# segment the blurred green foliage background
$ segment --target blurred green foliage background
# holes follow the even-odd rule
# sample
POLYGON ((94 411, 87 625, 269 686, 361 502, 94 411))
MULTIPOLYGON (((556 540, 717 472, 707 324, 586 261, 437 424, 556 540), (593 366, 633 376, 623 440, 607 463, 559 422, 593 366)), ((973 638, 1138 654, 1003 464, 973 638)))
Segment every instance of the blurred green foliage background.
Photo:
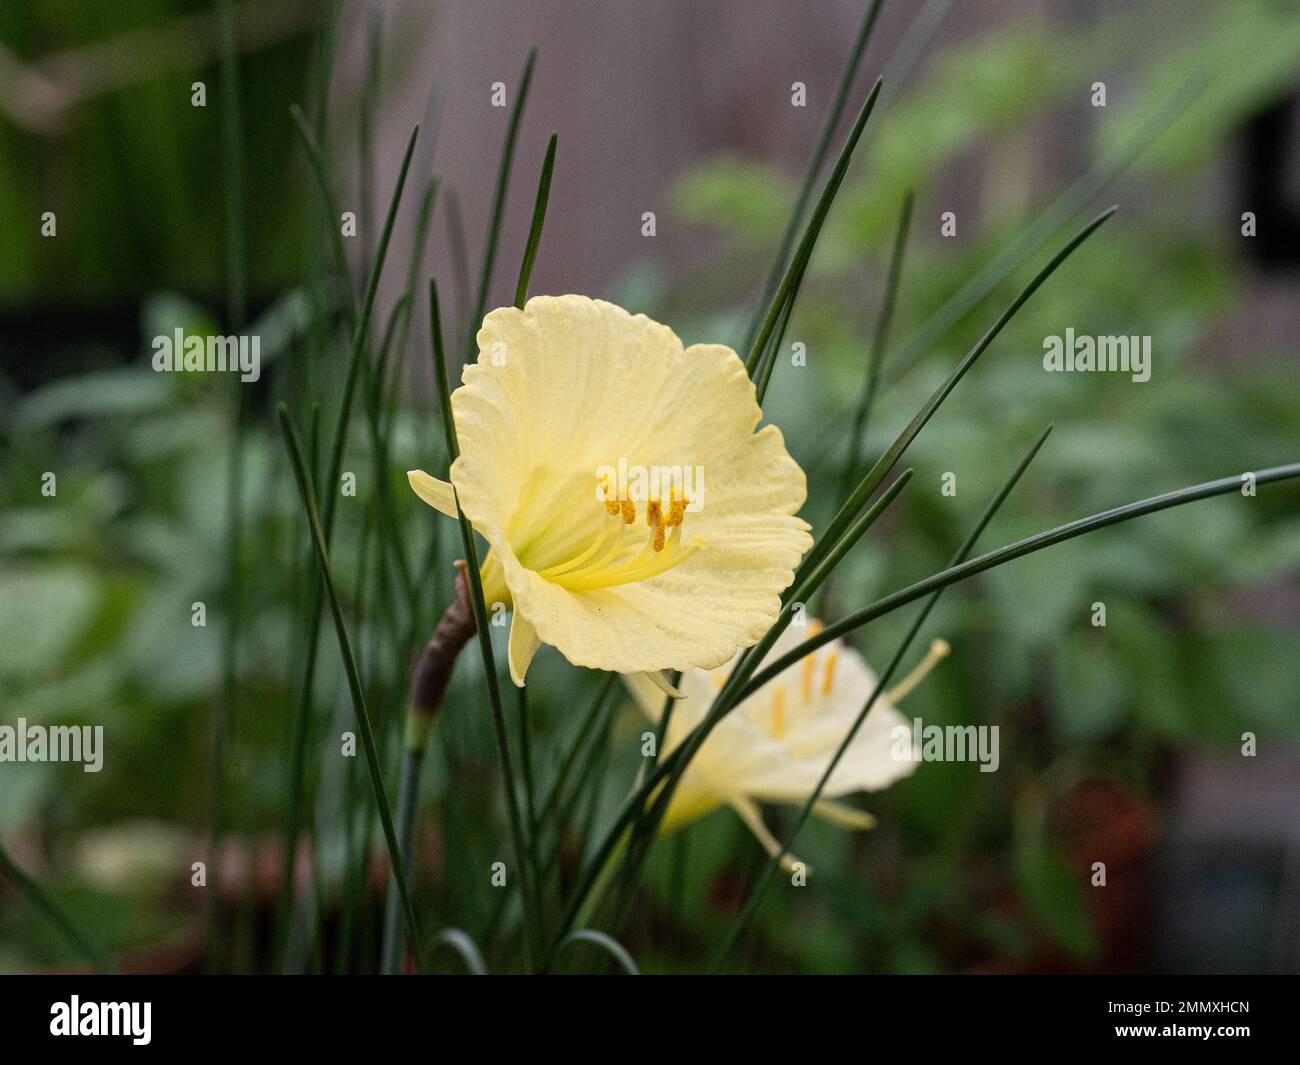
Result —
MULTIPOLYGON (((316 319, 322 222, 285 108, 310 96, 322 11, 309 4, 241 61, 254 322, 268 369, 243 401, 241 547, 231 583, 225 489, 235 426, 229 381, 151 372, 147 337, 224 331, 225 226, 214 49, 54 111, 9 109, 0 125, 0 288, 5 326, 0 368, 0 720, 104 724, 110 747, 101 775, 72 766, 0 765, 0 839, 99 942, 137 969, 274 968, 277 849, 309 591, 305 524, 272 417, 273 399, 289 398, 322 447, 338 396, 344 346, 335 316, 316 319), (238 609, 237 705, 227 733, 225 872, 208 887, 224 917, 220 942, 204 939, 205 903, 186 885, 210 827, 214 707, 223 699, 222 630, 238 609), (212 98, 200 122, 180 85, 203 77, 212 98), (54 209, 60 238, 44 240, 34 219, 54 209), (192 603, 206 603, 207 627, 190 625, 192 603), (43 472, 57 473, 57 496, 41 495, 43 472)), ((1050 422, 1055 434, 981 544, 984 549, 1143 495, 1300 456, 1299 340, 1250 328, 1265 283, 1296 284, 1296 260, 1280 272, 1253 262, 1224 170, 1252 120, 1297 92, 1300 22, 1290 5, 1263 2, 1208 8, 1179 25, 1167 5, 1138 5, 1084 27, 1017 22, 939 47, 873 126, 824 234, 785 342, 807 345, 807 367, 779 359, 766 411, 810 476, 809 521, 822 528, 840 500, 851 425, 903 194, 918 196, 884 376, 863 454, 877 455, 1079 217, 1115 200, 1122 211, 1029 303, 910 450, 914 486, 837 573, 816 610, 830 619, 941 567, 1030 440, 1050 422), (1152 380, 1042 373, 1042 339, 1071 325, 1079 333, 1152 336, 1152 380), (966 307, 962 287, 1010 249, 1013 267, 966 307), (1084 173, 1096 179, 1034 235, 1020 237, 1084 173), (1086 85, 1111 70, 1108 108, 1086 108, 1086 85), (961 201, 957 240, 939 237, 937 217, 961 201), (1054 135, 1062 156, 1044 175, 1037 144, 1054 135), (957 298, 959 310, 941 331, 926 330, 957 298)), ((1000 725, 1001 770, 935 763, 867 802, 881 826, 865 837, 810 824, 801 847, 818 873, 808 892, 772 892, 736 965, 758 971, 1127 970, 1175 965, 1161 935, 1176 787, 1189 760, 1230 759, 1248 790, 1253 767, 1239 756, 1244 731, 1272 755, 1300 746, 1297 578, 1300 572, 1300 495, 1287 486, 1193 506, 1051 549, 952 590, 926 627, 955 651, 905 708, 928 722, 1000 725), (1105 893, 1087 887, 1094 860, 1112 869, 1105 893), (1106 604, 1107 627, 1090 624, 1095 602, 1106 604)), ((341 507, 334 557, 388 763, 394 767, 409 660, 448 601, 456 537, 408 493, 403 471, 440 452, 427 382, 428 339, 412 330, 405 386, 385 410, 386 466, 356 414, 345 468, 359 472, 359 498, 341 507), (386 559, 374 496, 382 477, 399 505, 401 543, 422 570, 419 601, 403 603, 386 559)), ((798 180, 768 162, 725 154, 703 159, 673 182, 671 223, 698 227, 717 254, 685 266, 630 254, 622 277, 588 289, 669 323, 686 339, 739 343, 752 289, 781 235, 798 180)), ((512 939, 483 873, 506 843, 480 664, 463 655, 427 766, 416 883, 428 926, 462 925, 492 954, 512 939)), ((367 968, 382 910, 383 866, 362 770, 336 757, 351 711, 328 628, 317 673, 308 764, 320 933, 302 968, 367 968)), ((646 971, 691 970, 709 959, 721 919, 737 911, 764 855, 725 810, 660 845, 624 941, 646 971)), ((212 14, 206 3, 91 4, 65 1, 0 8, 0 35, 9 65, 212 14)), ((1210 945, 1189 964, 1225 969, 1296 968, 1300 950, 1273 937, 1298 900, 1282 879, 1282 839, 1241 874, 1258 888, 1240 913, 1203 884, 1208 910, 1238 915, 1230 945, 1210 945)), ((538 764, 545 778, 599 683, 545 650, 528 688, 538 764)), ((560 848, 566 876, 634 778, 641 721, 622 707, 589 769, 590 809, 560 848)), ((0 885, 0 970, 76 965, 76 951, 0 885)), ((879 665, 911 617, 906 610, 867 629, 859 645, 879 665)), ((350 131, 366 104, 347 98, 332 113, 350 131)), ((340 133, 340 168, 355 169, 354 142, 340 133)))

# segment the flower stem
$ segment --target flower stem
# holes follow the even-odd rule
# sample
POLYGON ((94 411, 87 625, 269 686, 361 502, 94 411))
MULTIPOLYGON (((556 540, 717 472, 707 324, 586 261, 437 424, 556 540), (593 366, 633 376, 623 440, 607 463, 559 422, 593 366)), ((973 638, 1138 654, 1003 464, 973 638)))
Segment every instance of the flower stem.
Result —
MULTIPOLYGON (((400 852, 408 869, 414 868, 412 854, 418 795, 418 783, 426 747, 422 739, 417 746, 410 746, 410 727, 403 751, 395 822, 396 834, 400 852)), ((385 976, 398 974, 407 939, 401 928, 401 902, 396 876, 390 874, 385 910, 381 956, 381 971, 385 976)), ((408 716, 408 726, 412 718, 408 716)))
MULTIPOLYGON (((469 602, 463 561, 456 579, 456 598, 446 609, 416 666, 406 720, 396 819, 396 833, 402 860, 408 870, 413 867, 413 842, 418 799, 419 778, 432 722, 441 704, 459 653, 475 632, 475 620, 469 602)), ((390 875, 381 952, 381 971, 387 975, 398 973, 406 942, 401 921, 401 900, 396 873, 390 875)))

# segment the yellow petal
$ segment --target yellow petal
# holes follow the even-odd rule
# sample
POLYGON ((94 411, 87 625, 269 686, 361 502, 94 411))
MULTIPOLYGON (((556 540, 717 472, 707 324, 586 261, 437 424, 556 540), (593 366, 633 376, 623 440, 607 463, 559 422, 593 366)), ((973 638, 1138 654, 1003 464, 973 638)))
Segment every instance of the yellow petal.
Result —
POLYGON ((540 645, 536 630, 517 610, 513 615, 508 644, 508 659, 511 678, 518 687, 525 687, 525 675, 534 656, 540 645))
POLYGON ((433 477, 422 470, 413 470, 407 472, 408 482, 411 487, 422 500, 441 513, 454 518, 458 516, 453 488, 451 483, 433 477))

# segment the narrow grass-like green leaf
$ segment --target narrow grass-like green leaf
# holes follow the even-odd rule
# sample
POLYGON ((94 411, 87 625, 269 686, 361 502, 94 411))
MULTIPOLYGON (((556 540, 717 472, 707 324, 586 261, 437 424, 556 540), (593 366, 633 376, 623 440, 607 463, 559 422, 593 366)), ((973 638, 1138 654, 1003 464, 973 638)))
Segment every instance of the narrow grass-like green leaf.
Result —
POLYGON ((879 96, 882 83, 878 78, 861 109, 829 176, 803 234, 793 260, 787 268, 768 309, 762 324, 750 346, 746 358, 746 368, 751 378, 755 375, 759 360, 767 346, 787 300, 791 298, 793 286, 806 267, 819 234, 847 170, 854 151, 879 96))
POLYGON ((406 148, 379 242, 374 265, 370 273, 360 315, 355 328, 352 349, 332 445, 324 515, 327 535, 331 530, 335 504, 339 494, 336 490, 344 452, 354 392, 361 361, 364 357, 368 334, 379 284, 419 131, 418 124, 413 129, 406 148))
POLYGON ((455 189, 449 186, 446 196, 447 237, 458 327, 470 330, 476 329, 478 324, 470 321, 471 284, 468 247, 463 216, 455 189))
POLYGON ((1030 281, 983 336, 962 359, 863 478, 853 493, 836 514, 826 531, 805 558, 801 566, 801 572, 813 569, 831 551, 860 508, 966 373, 1021 307, 1072 253, 1115 213, 1118 207, 1111 207, 1089 223, 1064 246, 1030 281))
POLYGON ((798 259, 795 276, 788 295, 782 308, 773 334, 760 358, 754 377, 756 396, 756 402, 762 407, 794 307, 796 303, 809 262, 809 255, 804 255, 798 259))
POLYGON ((537 194, 528 238, 515 293, 515 307, 522 309, 526 302, 531 275, 536 257, 544 224, 547 208, 557 145, 557 134, 553 132, 550 139, 540 175, 537 194))
POLYGON ((851 491, 857 471, 865 435, 882 368, 885 348, 893 316, 907 242, 914 199, 910 190, 904 197, 894 244, 887 273, 885 288, 866 368, 863 388, 855 413, 849 437, 849 448, 840 495, 846 498, 851 491))
POLYGON ((402 294, 393 306, 378 349, 378 354, 373 370, 367 370, 366 395, 371 421, 374 427, 372 439, 386 443, 383 416, 386 404, 391 404, 395 401, 391 395, 385 396, 385 387, 389 374, 389 365, 398 334, 409 326, 412 297, 409 290, 402 294))
POLYGON ((527 689, 522 687, 517 689, 516 714, 519 739, 521 778, 524 796, 524 813, 531 851, 530 862, 537 869, 536 848, 536 836, 538 825, 532 763, 532 746, 529 722, 527 689))
POLYGON ((593 891, 602 880, 607 867, 625 838, 627 830, 641 814, 647 799, 653 795, 667 776, 683 763, 684 748, 680 745, 661 761, 653 773, 649 773, 641 785, 624 799, 591 859, 586 864, 574 889, 570 894, 559 922, 543 957, 541 971, 546 972, 563 938, 569 932, 593 891))
POLYGON ((373 138, 376 111, 380 102, 382 75, 382 13, 373 7, 368 13, 367 36, 367 58, 364 81, 360 95, 358 113, 359 149, 357 153, 358 173, 359 218, 361 233, 361 249, 360 262, 363 275, 369 269, 369 246, 374 221, 372 164, 374 159, 373 138))
MULTIPOLYGON (((301 394, 310 400, 316 396, 315 365, 325 352, 328 314, 324 290, 320 251, 323 245, 320 229, 321 216, 332 210, 326 203, 324 212, 315 211, 306 246, 306 266, 311 313, 310 326, 300 361, 302 376, 301 394)), ((315 128, 313 143, 323 160, 328 158, 330 145, 329 127, 330 97, 329 93, 342 23, 342 0, 333 0, 329 5, 329 13, 314 48, 309 82, 313 88, 313 109, 315 128)), ((347 288, 347 272, 338 280, 347 288)), ((326 229, 331 228, 330 219, 325 217, 326 229)), ((322 162, 321 171, 328 173, 328 167, 322 162)))
POLYGON ((576 734, 570 756, 557 776, 547 797, 548 808, 544 806, 541 815, 545 826, 548 814, 553 831, 551 847, 542 863, 543 876, 548 876, 556 870, 561 846, 572 825, 579 799, 585 789, 600 790, 594 768, 603 751, 619 705, 618 699, 609 697, 617 686, 618 674, 611 674, 602 686, 582 726, 582 732, 576 734), (571 766, 585 745, 585 752, 581 764, 570 785, 571 766))
MULTIPOLYGON (((927 577, 833 623, 792 652, 781 657, 754 675, 740 694, 741 699, 751 694, 794 662, 827 643, 932 592, 1014 560, 1085 534, 1155 512, 1241 489, 1244 475, 1236 475, 1165 493, 1094 514, 1033 535, 927 577)), ((1253 472, 1255 483, 1259 485, 1300 477, 1300 462, 1253 472)))
POLYGON ((830 109, 825 119, 774 261, 762 288, 756 311, 745 339, 744 346, 746 351, 752 347, 763 321, 764 311, 771 303, 779 285, 817 176, 825 162, 834 132, 840 121, 863 54, 869 42, 883 0, 873 0, 851 48, 830 109))
MULTIPOLYGON (((543 894, 552 875, 557 869, 562 845, 583 787, 593 787, 592 769, 607 729, 615 702, 607 698, 617 679, 618 674, 609 674, 598 690, 571 739, 559 769, 538 808, 539 834, 550 831, 550 840, 544 854, 539 851, 538 866, 539 893, 543 894), (572 788, 567 785, 576 768, 576 782, 572 788), (586 754, 578 764, 585 748, 586 754)), ((492 941, 505 914, 508 896, 498 892, 498 899, 483 932, 483 941, 492 941)))
POLYGON ((530 86, 536 57, 536 48, 531 48, 527 55, 508 125, 507 133, 499 168, 475 303, 468 327, 468 339, 464 361, 469 362, 474 352, 477 329, 485 313, 499 241, 501 223, 519 127, 530 86))
MULTIPOLYGON (((419 130, 418 124, 413 130, 406 149, 360 313, 354 319, 352 347, 334 433, 325 485, 326 490, 323 530, 326 546, 330 543, 340 474, 359 369, 363 358, 378 285, 419 130)), ((307 620, 306 654, 296 707, 288 782, 287 818, 282 865, 281 908, 282 922, 292 901, 293 870, 300 829, 305 753, 318 648, 323 589, 317 580, 313 589, 311 610, 307 620)), ((333 198, 324 164, 300 109, 295 105, 291 110, 311 157, 327 203, 333 203, 333 198)), ((335 250, 346 278, 346 256, 340 244, 335 250)), ((331 231, 338 234, 338 225, 333 225, 331 231)))
MULTIPOLYGON (((409 869, 413 868, 413 844, 418 801, 419 779, 426 747, 424 743, 403 745, 399 784, 396 826, 396 835, 401 854, 409 869)), ((406 938, 400 928, 399 910, 401 905, 399 886, 395 875, 390 875, 381 946, 381 972, 386 975, 398 974, 406 938)))
MULTIPOLYGON (((240 563, 243 516, 244 474, 244 384, 235 376, 231 385, 232 432, 228 454, 226 527, 225 531, 228 604, 221 639, 222 694, 214 712, 208 862, 217 869, 224 828, 228 743, 237 712, 238 690, 238 636, 241 631, 242 587, 240 563)), ((247 317, 247 302, 244 155, 239 68, 233 0, 220 0, 219 13, 222 94, 221 123, 226 222, 227 317, 230 331, 242 331, 247 317)), ((215 944, 221 932, 218 893, 211 892, 208 901, 209 932, 215 944)), ((206 960, 210 969, 215 959, 211 953, 206 960)))
MULTIPOLYGON (((662 748, 677 700, 673 695, 665 696, 658 722, 655 729, 653 749, 644 762, 646 772, 653 771, 657 764, 659 752, 662 748)), ((681 677, 681 671, 673 671, 669 676, 669 686, 675 690, 679 688, 681 677)))
POLYGON ((282 402, 277 409, 281 428, 286 441, 302 501, 305 508, 326 595, 334 622, 341 656, 365 753, 371 784, 391 863, 398 886, 410 941, 417 953, 417 966, 424 968, 418 923, 410 893, 404 864, 384 784, 364 693, 346 624, 333 582, 324 531, 316 503, 315 495, 303 456, 301 444, 286 407, 282 402))
POLYGON ((1078 179, 1054 200, 931 315, 897 353, 890 368, 890 380, 898 381, 921 360, 948 331, 1018 268, 1055 232, 1125 171, 1159 135, 1169 128, 1208 84, 1204 73, 1194 72, 1127 140, 1106 157, 1097 161, 1078 179))
MULTIPOLYGON (((472 527, 460 508, 457 498, 458 517, 466 560, 466 576, 486 678, 500 762, 505 785, 507 812, 519 874, 525 917, 525 950, 531 956, 533 938, 540 934, 540 917, 534 892, 535 875, 526 841, 518 800, 518 793, 491 641, 488 614, 483 592, 476 544, 472 527)), ((459 456, 458 440, 452 412, 437 286, 431 278, 429 289, 430 317, 436 381, 449 464, 459 456)))
POLYGON ((914 470, 908 467, 850 527, 825 557, 804 576, 798 579, 792 587, 793 592, 781 614, 786 614, 794 603, 801 601, 806 602, 811 598, 839 562, 861 538, 910 480, 914 470))
MULTIPOLYGON (((343 886, 341 902, 342 914, 335 947, 336 958, 335 971, 341 973, 351 972, 355 945, 354 930, 359 922, 368 894, 365 888, 369 867, 364 871, 359 869, 356 830, 359 801, 356 784, 356 759, 347 759, 344 780, 342 808, 343 824, 343 886)), ((371 551, 371 542, 377 519, 377 508, 372 505, 366 508, 362 522, 357 551, 359 561, 352 597, 355 617, 365 617, 367 588, 372 562, 378 565, 378 551, 371 551)), ((400 814, 402 800, 399 784, 399 807, 398 835, 403 855, 410 852, 402 833, 400 814)), ((366 675, 367 690, 374 690, 375 681, 373 670, 366 675)), ((301 967, 289 961, 284 968, 288 972, 299 971, 301 967)), ((399 898, 393 905, 395 919, 401 903, 399 898)))
POLYGON ((387 440, 384 434, 381 391, 383 374, 396 331, 401 321, 408 317, 409 297, 404 294, 393 307, 379 347, 379 356, 374 368, 363 356, 361 363, 367 397, 367 427, 370 440, 381 530, 380 542, 386 548, 394 563, 405 602, 412 614, 418 613, 418 592, 401 536, 397 508, 389 480, 391 467, 387 440))
POLYGON ((892 48, 882 74, 889 88, 883 93, 882 107, 886 107, 903 87, 909 83, 910 79, 956 0, 928 0, 917 13, 902 36, 892 48))
POLYGON ((222 90, 221 125, 227 220, 226 231, 227 304, 230 327, 237 330, 242 328, 247 318, 247 245, 244 176, 244 140, 242 118, 238 47, 235 37, 234 0, 221 0, 219 11, 222 90))
POLYGON ((593 945, 603 950, 629 975, 640 975, 640 971, 632 957, 622 945, 606 934, 594 929, 581 929, 567 934, 558 946, 562 948, 569 944, 585 943, 593 945))
POLYGON ((44 913, 102 974, 116 972, 116 967, 87 936, 83 934, 33 878, 14 862, 4 847, 0 845, 0 870, 9 878, 37 909, 44 913))
MULTIPOLYGON (((889 684, 908 650, 942 594, 941 589, 932 594, 910 626, 891 660, 877 681, 870 696, 827 765, 814 789, 800 808, 779 852, 768 860, 740 916, 734 924, 714 962, 716 972, 735 948, 756 914, 763 894, 782 858, 789 851, 839 763, 858 734, 869 713, 889 684)), ((1030 448, 984 510, 974 528, 950 559, 949 566, 955 565, 965 559, 982 533, 1044 444, 1052 429, 1049 425, 1030 448)))
POLYGON ((350 280, 351 275, 341 229, 341 215, 321 148, 300 106, 296 103, 290 105, 289 110, 306 152, 325 204, 327 215, 326 228, 330 235, 331 245, 337 269, 341 271, 340 282, 348 297, 345 302, 351 327, 355 332, 360 315, 359 302, 350 280))
POLYGON ((407 303, 400 330, 395 345, 396 357, 393 361, 391 373, 382 361, 378 375, 381 387, 386 397, 383 409, 389 413, 387 419, 390 423, 397 415, 397 393, 403 383, 410 330, 413 322, 416 300, 422 274, 428 235, 440 182, 436 176, 427 181, 420 203, 404 293, 407 303))
POLYGON ((472 939, 464 930, 457 928, 450 928, 440 931, 435 937, 429 952, 430 958, 443 949, 450 949, 460 957, 472 975, 487 975, 487 969, 481 953, 472 939))
POLYGON ((539 814, 544 823, 547 817, 554 814, 559 797, 565 793, 571 775, 586 741, 595 735, 603 712, 619 675, 611 673, 600 684, 573 736, 570 744, 539 808, 539 814))
POLYGON ((325 23, 313 62, 314 68, 312 80, 315 88, 315 117, 318 140, 323 147, 327 145, 329 106, 329 89, 337 56, 343 20, 343 0, 331 0, 329 16, 325 23))

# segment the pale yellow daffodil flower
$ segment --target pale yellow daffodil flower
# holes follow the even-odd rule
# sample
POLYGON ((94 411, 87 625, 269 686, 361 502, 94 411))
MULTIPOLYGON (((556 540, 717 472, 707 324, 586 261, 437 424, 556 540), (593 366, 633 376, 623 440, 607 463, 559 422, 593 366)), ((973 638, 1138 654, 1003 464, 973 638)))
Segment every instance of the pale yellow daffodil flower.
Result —
MULTIPOLYGON (((781 847, 762 820, 759 803, 804 805, 877 685, 877 677, 857 652, 837 639, 801 659, 743 701, 719 721, 683 772, 660 827, 665 835, 725 804, 733 809, 771 855, 781 847)), ((900 684, 879 696, 831 776, 812 812, 841 826, 866 830, 875 824, 870 814, 835 799, 856 792, 881 790, 915 770, 913 760, 895 758, 901 736, 900 728, 910 735, 911 726, 895 706, 949 650, 945 641, 935 641, 925 659, 900 684)), ((675 701, 659 757, 666 758, 704 718, 736 662, 715 670, 690 670, 678 684, 684 698, 675 701)), ((641 678, 627 678, 628 686, 641 710, 657 724, 664 706, 664 694, 641 678)), ((779 638, 762 665, 787 653, 821 629, 816 621, 803 626, 790 625, 779 638)), ((798 860, 787 853, 781 863, 789 871, 798 860)))
POLYGON ((811 542, 807 524, 796 516, 806 497, 806 479, 774 425, 755 431, 762 415, 743 363, 729 347, 707 343, 684 347, 672 329, 606 302, 570 295, 529 299, 524 309, 500 308, 487 315, 477 336, 479 354, 450 398, 460 451, 446 483, 416 469, 407 476, 419 497, 444 514, 456 516, 456 501, 491 548, 482 568, 486 599, 514 610, 508 648, 511 677, 519 686, 539 645, 552 644, 575 666, 650 676, 663 686, 662 671, 716 668, 759 639, 777 618, 781 594, 811 542))

